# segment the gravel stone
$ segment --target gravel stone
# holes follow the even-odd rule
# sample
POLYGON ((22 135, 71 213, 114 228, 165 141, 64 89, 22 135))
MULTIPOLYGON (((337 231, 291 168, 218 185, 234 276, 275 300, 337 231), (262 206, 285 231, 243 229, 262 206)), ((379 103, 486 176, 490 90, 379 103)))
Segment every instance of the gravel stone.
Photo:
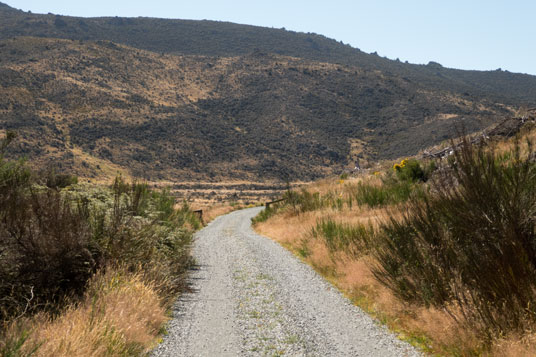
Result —
POLYGON ((190 274, 191 292, 182 295, 175 305, 173 311, 174 316, 167 328, 168 333, 161 344, 152 352, 152 356, 347 356, 422 356, 412 346, 397 339, 394 335, 355 306, 336 289, 310 268, 277 243, 254 232, 251 227, 251 219, 263 208, 253 208, 234 212, 218 218, 197 234, 193 252, 198 266, 190 274))

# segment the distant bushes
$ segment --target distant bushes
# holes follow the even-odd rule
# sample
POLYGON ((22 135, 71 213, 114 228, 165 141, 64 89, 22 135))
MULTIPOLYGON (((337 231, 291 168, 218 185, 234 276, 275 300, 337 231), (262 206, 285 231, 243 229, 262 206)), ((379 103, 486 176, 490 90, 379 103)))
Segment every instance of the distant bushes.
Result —
POLYGON ((384 224, 374 249, 379 265, 375 271, 376 277, 399 297, 409 302, 448 309, 455 317, 460 317, 483 332, 527 329, 535 320, 536 303, 536 165, 533 159, 534 152, 529 142, 526 156, 521 154, 520 144, 516 144, 515 149, 507 154, 498 154, 482 147, 474 147, 465 141, 461 148, 455 152, 454 158, 431 183, 431 190, 418 199, 411 199, 402 219, 392 218, 384 224))
POLYGON ((57 174, 54 170, 50 170, 45 173, 45 185, 49 188, 57 189, 61 189, 78 183, 78 178, 75 176, 67 174, 57 174))
POLYGON ((382 179, 380 183, 372 183, 365 181, 360 182, 356 185, 350 188, 352 196, 359 205, 366 205, 370 207, 377 207, 397 204, 405 202, 412 197, 421 197, 426 189, 420 184, 427 181, 436 168, 435 163, 431 162, 427 167, 423 168, 418 160, 412 159, 403 159, 400 163, 396 163, 393 167, 394 174, 390 172, 382 179))

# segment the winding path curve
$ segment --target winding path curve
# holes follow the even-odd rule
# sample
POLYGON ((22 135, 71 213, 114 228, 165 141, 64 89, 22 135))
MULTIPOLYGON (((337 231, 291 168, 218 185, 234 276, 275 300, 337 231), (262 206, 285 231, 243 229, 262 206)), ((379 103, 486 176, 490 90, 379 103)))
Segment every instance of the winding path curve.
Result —
POLYGON ((253 208, 235 212, 218 218, 197 234, 193 254, 199 267, 192 272, 190 280, 193 291, 183 295, 174 308, 174 316, 168 327, 168 334, 154 351, 152 356, 364 356, 421 356, 417 351, 374 322, 369 316, 353 305, 334 288, 311 269, 278 244, 255 233, 251 228, 250 219, 262 209, 253 208))

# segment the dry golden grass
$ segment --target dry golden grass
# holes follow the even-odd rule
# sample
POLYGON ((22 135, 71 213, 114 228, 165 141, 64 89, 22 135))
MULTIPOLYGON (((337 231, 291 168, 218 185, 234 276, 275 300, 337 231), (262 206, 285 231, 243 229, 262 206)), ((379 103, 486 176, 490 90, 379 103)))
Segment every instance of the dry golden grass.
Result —
POLYGON ((514 357, 531 357, 536 356, 536 333, 531 332, 524 335, 514 335, 498 340, 493 347, 491 354, 495 356, 514 357))
MULTIPOLYGON (((355 225, 372 223, 375 228, 380 222, 400 213, 394 206, 387 209, 371 209, 354 205, 350 208, 346 206, 341 210, 325 208, 296 215, 288 211, 283 211, 273 216, 264 222, 260 222, 255 225, 257 232, 273 239, 292 251, 330 281, 356 304, 388 326, 403 338, 426 351, 441 355, 462 355, 523 356, 536 355, 536 334, 521 336, 509 336, 493 344, 490 352, 485 352, 483 339, 475 334, 471 329, 457 323, 446 311, 407 304, 399 299, 388 289, 377 281, 372 272, 372 268, 376 263, 373 257, 366 255, 357 258, 348 256, 343 253, 330 253, 323 240, 314 238, 311 233, 319 220, 329 218, 337 222, 355 225)), ((339 179, 328 179, 306 186, 307 191, 325 194, 330 192, 346 196, 348 188, 347 181, 341 183, 339 179)), ((353 183, 363 180, 374 183, 380 180, 376 177, 360 177, 349 180, 353 183)))
MULTIPOLYGON (((118 270, 98 275, 91 281, 89 290, 81 303, 68 308, 56 319, 42 313, 23 324, 31 330, 30 335, 22 349, 22 354, 29 353, 34 346, 39 345, 35 356, 119 356, 144 354, 154 346, 163 325, 168 319, 165 308, 155 285, 147 281, 139 274, 128 273, 118 270)), ((14 337, 22 332, 20 324, 9 329, 7 337, 14 337)))
POLYGON ((235 203, 213 203, 202 201, 198 201, 191 203, 191 210, 202 210, 203 216, 203 221, 206 225, 218 217, 229 213, 238 210, 250 207, 254 207, 256 204, 248 204, 233 202, 235 203))
POLYGON ((202 206, 198 207, 192 204, 193 209, 203 209, 203 219, 204 223, 209 223, 219 216, 224 215, 233 211, 237 209, 236 206, 232 206, 228 204, 220 204, 222 205, 202 206))
MULTIPOLYGON (((527 141, 532 143, 533 147, 536 145, 536 129, 535 125, 529 125, 522 129, 519 135, 520 153, 522 157, 526 157, 528 150, 527 141)), ((511 139, 503 139, 493 143, 492 147, 496 152, 501 153, 505 153, 509 151, 513 150, 513 143, 511 139)))

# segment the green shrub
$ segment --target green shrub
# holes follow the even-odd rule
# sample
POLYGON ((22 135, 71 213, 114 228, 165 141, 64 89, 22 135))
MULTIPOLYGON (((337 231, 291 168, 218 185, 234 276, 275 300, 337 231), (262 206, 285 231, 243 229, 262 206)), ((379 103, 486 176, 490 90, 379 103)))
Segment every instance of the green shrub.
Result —
MULTIPOLYGON (((55 190, 34 188, 32 174, 23 161, 5 161, 2 154, 0 158, 0 274, 0 319, 4 320, 23 311, 31 311, 34 307, 58 301, 62 296, 80 293, 96 265, 90 252, 89 227, 79 212, 55 190)), ((13 136, 9 135, 0 146, 3 152, 13 136)))
POLYGON ((78 183, 78 178, 69 174, 59 174, 54 170, 49 170, 45 175, 45 184, 48 188, 57 189, 61 189, 78 183))
MULTIPOLYGON (((162 221, 167 221, 172 216, 175 211, 175 199, 170 193, 169 189, 165 188, 160 191, 153 191, 151 199, 154 204, 154 209, 158 214, 158 219, 162 221)), ((190 212, 190 209, 185 201, 182 208, 183 212, 190 212)), ((201 223, 196 221, 196 230, 199 226, 197 223, 201 223)))
POLYGON ((446 168, 432 180, 431 189, 422 199, 413 199, 404 210, 404 217, 400 220, 392 219, 384 224, 375 249, 375 254, 380 265, 375 271, 377 278, 400 297, 411 302, 448 309, 453 306, 461 311, 466 321, 489 335, 493 331, 507 332, 513 329, 523 330, 536 319, 536 190, 536 165, 531 158, 534 152, 529 142, 527 157, 521 158, 519 143, 509 155, 503 157, 481 147, 476 148, 464 141, 461 149, 457 150, 446 168))
POLYGON ((414 159, 407 160, 403 160, 400 165, 395 165, 395 169, 397 177, 402 181, 406 181, 415 182, 420 181, 425 182, 427 179, 425 172, 421 167, 420 163, 414 159))
POLYGON ((174 209, 175 199, 170 195, 169 190, 153 191, 148 190, 147 185, 138 183, 126 184, 121 178, 117 178, 112 187, 111 197, 104 195, 97 199, 88 199, 84 196, 77 198, 83 203, 87 218, 90 223, 93 240, 98 248, 98 253, 105 266, 112 265, 126 267, 133 271, 141 267, 146 271, 150 271, 153 279, 162 282, 162 288, 171 292, 183 287, 183 277, 191 263, 189 250, 193 237, 193 231, 201 228, 201 222, 185 202, 179 209, 174 209))
POLYGON ((0 293, 10 299, 3 299, 3 307, 7 315, 11 311, 15 312, 28 297, 32 295, 32 306, 50 303, 56 303, 63 297, 69 295, 81 295, 87 282, 98 266, 92 253, 90 228, 88 223, 80 213, 72 207, 71 203, 54 190, 46 190, 42 192, 36 192, 32 189, 30 193, 21 193, 15 201, 10 200, 0 207, 0 244, 4 253, 0 270, 0 293))

